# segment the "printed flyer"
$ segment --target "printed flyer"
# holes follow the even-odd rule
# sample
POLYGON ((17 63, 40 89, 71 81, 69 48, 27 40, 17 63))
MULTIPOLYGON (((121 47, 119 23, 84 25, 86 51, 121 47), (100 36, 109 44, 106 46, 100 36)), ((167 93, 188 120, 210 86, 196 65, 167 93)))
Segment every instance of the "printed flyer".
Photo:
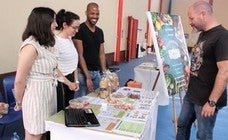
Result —
POLYGON ((113 132, 115 132, 119 134, 128 135, 130 136, 141 137, 145 126, 145 122, 133 121, 121 120, 116 126, 113 130, 113 132))
POLYGON ((146 122, 149 118, 151 112, 148 110, 133 110, 129 112, 128 113, 125 117, 124 119, 129 120, 137 121, 141 121, 146 122))
MULTIPOLYGON (((127 135, 133 137, 138 137, 140 138, 145 130, 146 123, 148 126, 152 122, 148 122, 152 114, 151 113, 152 107, 154 107, 156 100, 157 95, 158 97, 158 92, 151 91, 139 88, 125 87, 120 87, 116 92, 122 101, 123 105, 126 105, 131 104, 132 108, 124 109, 119 108, 116 106, 120 102, 118 102, 111 104, 108 101, 108 99, 103 101, 106 101, 106 107, 102 109, 102 105, 99 105, 100 108, 96 108, 99 106, 93 107, 96 104, 90 104, 89 108, 94 108, 94 110, 93 111, 97 113, 96 115, 100 125, 99 127, 90 127, 89 129, 97 130, 107 132, 113 132, 117 134, 127 135), (131 97, 133 96, 129 96, 129 92, 131 94, 139 95, 140 96, 135 96, 133 97, 138 97, 136 98, 131 97), (122 99, 122 96, 126 97, 122 99)), ((91 98, 87 98, 87 101, 90 101, 94 103, 93 98, 89 97, 91 98)), ((100 101, 96 103, 100 103, 100 101)))
POLYGON ((188 77, 186 73, 189 69, 190 65, 190 61, 188 52, 185 38, 181 21, 180 16, 153 12, 147 12, 147 15, 152 35, 154 44, 155 52, 159 69, 160 69, 161 77, 163 80, 164 87, 166 88, 165 90, 168 94, 169 95, 173 95, 177 93, 179 93, 186 90, 188 83, 188 77))

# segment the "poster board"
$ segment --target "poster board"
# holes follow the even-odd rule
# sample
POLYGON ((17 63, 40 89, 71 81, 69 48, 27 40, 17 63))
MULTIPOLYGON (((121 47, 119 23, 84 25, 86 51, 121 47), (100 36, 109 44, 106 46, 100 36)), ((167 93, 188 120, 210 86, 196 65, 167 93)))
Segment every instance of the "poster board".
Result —
POLYGON ((189 70, 190 65, 190 61, 188 52, 186 42, 182 25, 180 16, 176 15, 172 15, 160 13, 152 12, 147 12, 147 16, 151 32, 154 45, 155 53, 159 71, 160 69, 160 76, 162 83, 162 91, 159 92, 163 92, 167 95, 174 95, 181 92, 186 90, 188 83, 188 76, 186 75, 186 71, 189 70))

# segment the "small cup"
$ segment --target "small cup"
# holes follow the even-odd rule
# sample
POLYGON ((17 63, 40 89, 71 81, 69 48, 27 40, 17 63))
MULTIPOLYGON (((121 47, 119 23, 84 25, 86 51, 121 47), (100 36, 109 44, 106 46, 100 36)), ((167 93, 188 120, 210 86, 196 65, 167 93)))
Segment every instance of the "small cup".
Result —
POLYGON ((84 107, 83 102, 82 100, 76 99, 71 99, 69 102, 70 107, 74 109, 80 109, 84 107))

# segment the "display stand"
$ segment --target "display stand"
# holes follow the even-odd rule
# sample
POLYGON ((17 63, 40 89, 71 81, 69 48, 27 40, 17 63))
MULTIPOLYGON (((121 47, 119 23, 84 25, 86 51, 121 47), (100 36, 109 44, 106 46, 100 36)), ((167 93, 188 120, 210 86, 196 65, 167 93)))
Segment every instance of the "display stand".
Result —
POLYGON ((158 73, 156 77, 155 81, 152 87, 152 91, 154 91, 158 81, 160 75, 160 71, 158 71, 158 73))
POLYGON ((172 99, 173 113, 173 119, 174 127, 175 135, 177 132, 177 117, 176 113, 177 111, 176 110, 175 97, 176 96, 172 95, 172 99))
MULTIPOLYGON (((175 134, 177 131, 177 117, 176 112, 175 95, 185 91, 188 82, 188 78, 185 70, 190 68, 190 60, 187 48, 187 46, 180 17, 176 15, 172 15, 161 13, 151 12, 147 12, 148 21, 149 23, 152 35, 158 68, 160 71, 160 77, 162 80, 161 84, 163 88, 167 95, 172 96, 173 116, 173 121, 175 130, 175 134)), ((179 94, 181 105, 182 103, 182 98, 179 94)))

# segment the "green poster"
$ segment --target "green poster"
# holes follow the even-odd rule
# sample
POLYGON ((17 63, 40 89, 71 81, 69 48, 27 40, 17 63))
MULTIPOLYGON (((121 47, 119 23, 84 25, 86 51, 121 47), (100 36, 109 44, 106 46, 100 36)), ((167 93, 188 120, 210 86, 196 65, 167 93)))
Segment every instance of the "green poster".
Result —
POLYGON ((160 70, 162 80, 164 85, 163 87, 164 87, 163 91, 168 93, 166 94, 171 95, 173 95, 177 93, 179 93, 186 90, 188 82, 188 77, 186 73, 187 70, 189 70, 190 62, 189 56, 186 43, 182 25, 180 16, 153 12, 148 12, 147 15, 152 35, 155 51, 158 67, 160 70))

